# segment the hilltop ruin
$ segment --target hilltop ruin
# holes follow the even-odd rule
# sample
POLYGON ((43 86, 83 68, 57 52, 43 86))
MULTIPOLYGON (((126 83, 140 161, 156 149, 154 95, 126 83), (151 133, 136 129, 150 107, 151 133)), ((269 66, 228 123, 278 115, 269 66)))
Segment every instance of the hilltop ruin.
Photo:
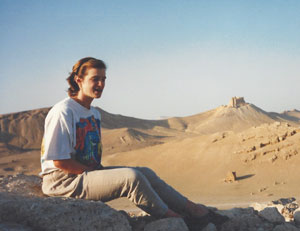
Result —
POLYGON ((238 107, 242 106, 247 105, 247 104, 244 99, 244 97, 232 97, 229 103, 228 102, 228 107, 238 108, 238 107))

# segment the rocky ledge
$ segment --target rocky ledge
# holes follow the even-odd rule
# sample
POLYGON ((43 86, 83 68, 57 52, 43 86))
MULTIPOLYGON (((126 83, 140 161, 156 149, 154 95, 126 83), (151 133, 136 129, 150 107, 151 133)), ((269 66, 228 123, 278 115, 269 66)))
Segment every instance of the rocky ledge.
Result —
POLYGON ((174 218, 160 219, 156 219, 146 214, 135 215, 129 214, 123 211, 118 211, 101 202, 59 197, 53 198, 43 196, 40 190, 41 179, 36 176, 18 175, 0 178, 0 230, 29 231, 41 230, 45 231, 60 230, 79 230, 92 231, 96 230, 107 231, 178 231, 214 231, 218 230, 223 231, 293 231, 300 230, 300 211, 296 202, 295 198, 284 198, 265 204, 260 204, 256 203, 247 208, 236 208, 228 210, 218 210, 215 208, 211 208, 210 216, 200 221, 195 220, 174 218))

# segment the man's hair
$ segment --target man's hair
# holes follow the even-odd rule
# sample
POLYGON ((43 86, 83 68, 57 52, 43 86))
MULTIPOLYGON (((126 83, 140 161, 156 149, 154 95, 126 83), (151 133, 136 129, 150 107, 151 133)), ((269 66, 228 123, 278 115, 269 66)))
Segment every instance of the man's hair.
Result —
POLYGON ((83 79, 85 76, 88 69, 90 68, 107 69, 107 68, 104 62, 101 60, 95 58, 89 57, 85 57, 87 58, 83 58, 76 62, 77 63, 73 66, 72 71, 67 79, 69 86, 68 91, 68 95, 71 97, 73 97, 77 95, 79 90, 80 90, 78 85, 75 80, 75 76, 79 76, 78 77, 83 79))

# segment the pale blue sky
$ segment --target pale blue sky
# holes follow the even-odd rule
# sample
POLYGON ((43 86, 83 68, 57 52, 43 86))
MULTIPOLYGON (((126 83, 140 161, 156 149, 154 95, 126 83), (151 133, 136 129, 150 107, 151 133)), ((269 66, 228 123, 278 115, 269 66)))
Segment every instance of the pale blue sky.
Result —
POLYGON ((227 103, 232 96, 244 96, 245 100, 267 111, 280 112, 300 107, 300 0, 294 0, 229 0, 217 1, 197 0, 127 1, 92 1, 0 0, 0 114, 51 106, 67 96, 66 90, 68 86, 65 80, 74 63, 82 57, 91 56, 104 60, 108 64, 106 88, 101 99, 95 100, 93 104, 101 107, 108 112, 141 118, 154 119, 160 116, 184 116, 199 113, 227 103))

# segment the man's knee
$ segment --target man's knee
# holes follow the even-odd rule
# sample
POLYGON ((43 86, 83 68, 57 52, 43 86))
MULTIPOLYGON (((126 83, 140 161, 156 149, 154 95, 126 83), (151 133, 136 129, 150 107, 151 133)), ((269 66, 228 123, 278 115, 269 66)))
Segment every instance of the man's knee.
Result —
POLYGON ((156 178, 158 177, 155 172, 151 169, 147 167, 139 167, 138 170, 144 175, 148 178, 152 178, 150 179, 156 178))
POLYGON ((133 168, 126 168, 126 172, 124 173, 126 176, 127 180, 131 181, 129 182, 134 182, 139 181, 143 178, 143 174, 138 170, 133 168))

